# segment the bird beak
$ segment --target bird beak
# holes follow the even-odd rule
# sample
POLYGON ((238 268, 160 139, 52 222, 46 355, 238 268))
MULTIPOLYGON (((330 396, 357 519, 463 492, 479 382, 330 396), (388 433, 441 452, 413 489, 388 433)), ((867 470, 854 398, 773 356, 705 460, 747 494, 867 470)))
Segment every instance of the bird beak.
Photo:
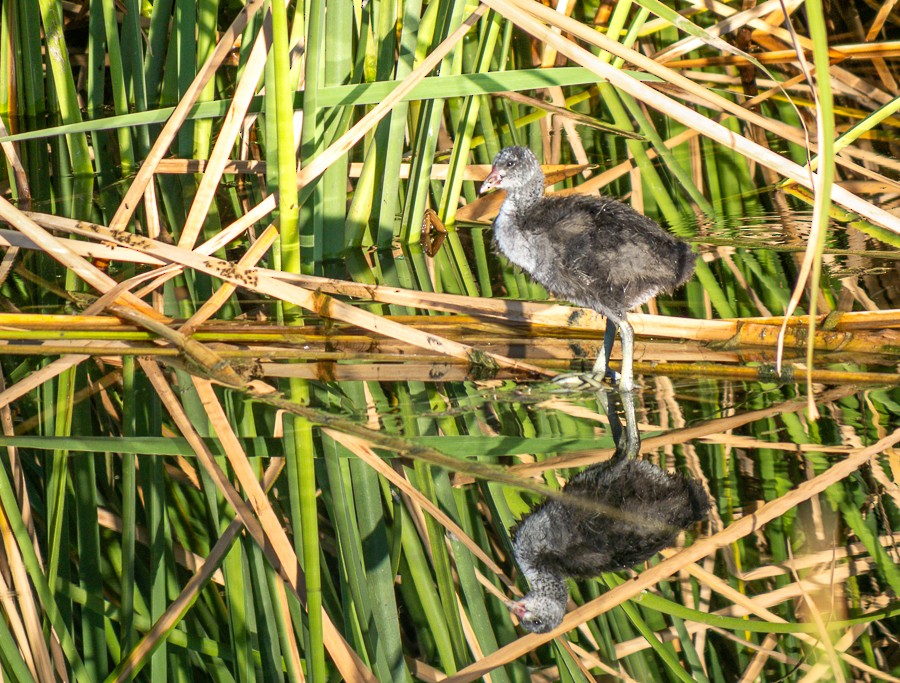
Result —
POLYGON ((511 601, 506 603, 506 608, 520 620, 524 617, 526 610, 524 606, 520 601, 511 601))
POLYGON ((498 187, 502 181, 503 177, 494 165, 491 172, 484 181, 478 193, 482 194, 491 189, 498 187))

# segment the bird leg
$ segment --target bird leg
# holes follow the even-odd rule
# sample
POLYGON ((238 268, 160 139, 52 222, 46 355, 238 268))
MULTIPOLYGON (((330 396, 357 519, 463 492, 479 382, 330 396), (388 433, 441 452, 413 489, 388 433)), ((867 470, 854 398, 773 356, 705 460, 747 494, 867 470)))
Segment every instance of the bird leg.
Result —
POLYGON ((633 358, 634 336, 633 329, 625 317, 620 318, 607 315, 606 325, 603 344, 591 372, 582 374, 574 373, 563 374, 554 378, 553 382, 572 390, 591 388, 600 389, 603 385, 604 377, 609 376, 622 392, 630 392, 634 390, 633 369, 633 358), (608 363, 614 343, 617 327, 619 332, 622 348, 622 373, 617 373, 608 368, 608 363))
POLYGON ((604 342, 593 367, 592 373, 602 381, 604 376, 609 375, 614 382, 617 380, 616 373, 608 368, 608 364, 614 344, 617 324, 609 318, 607 318, 604 336, 604 342))
POLYGON ((634 390, 633 365, 634 334, 633 329, 624 316, 620 318, 608 315, 607 320, 603 347, 598 356, 592 371, 595 381, 602 381, 603 377, 608 375, 621 391, 630 392, 634 390), (608 368, 608 362, 611 354, 617 327, 622 347, 622 358, 621 373, 616 373, 608 368))
POLYGON ((568 373, 554 377, 553 382, 572 390, 585 389, 593 389, 602 390, 604 378, 608 375, 614 383, 618 380, 618 374, 608 368, 608 362, 614 343, 616 331, 616 324, 608 318, 607 319, 604 336, 604 341, 591 372, 585 373, 568 373))
POLYGON ((633 329, 624 316, 621 320, 614 321, 619 329, 619 333, 622 349, 621 375, 618 384, 619 390, 623 392, 630 392, 634 390, 633 366, 634 340, 634 333, 633 329))

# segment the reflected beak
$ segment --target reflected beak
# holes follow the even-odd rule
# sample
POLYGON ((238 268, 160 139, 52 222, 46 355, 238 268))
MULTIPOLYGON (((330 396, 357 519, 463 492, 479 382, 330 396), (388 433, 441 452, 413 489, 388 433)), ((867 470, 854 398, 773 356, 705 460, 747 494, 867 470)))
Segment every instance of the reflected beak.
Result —
POLYGON ((507 609, 516 616, 520 620, 525 616, 526 610, 520 601, 511 601, 506 603, 507 609))
POLYGON ((492 167, 491 172, 484 181, 478 193, 482 194, 489 190, 493 189, 499 186, 502 181, 503 177, 496 167, 492 167))

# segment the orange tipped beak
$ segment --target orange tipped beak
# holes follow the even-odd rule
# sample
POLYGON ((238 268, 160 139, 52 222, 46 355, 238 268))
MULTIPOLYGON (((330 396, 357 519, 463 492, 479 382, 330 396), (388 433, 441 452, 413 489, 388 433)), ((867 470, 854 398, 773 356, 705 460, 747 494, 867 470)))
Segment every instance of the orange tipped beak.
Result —
POLYGON ((493 166, 491 172, 484 181, 479 191, 480 195, 489 190, 493 189, 499 186, 502 180, 502 174, 493 166))

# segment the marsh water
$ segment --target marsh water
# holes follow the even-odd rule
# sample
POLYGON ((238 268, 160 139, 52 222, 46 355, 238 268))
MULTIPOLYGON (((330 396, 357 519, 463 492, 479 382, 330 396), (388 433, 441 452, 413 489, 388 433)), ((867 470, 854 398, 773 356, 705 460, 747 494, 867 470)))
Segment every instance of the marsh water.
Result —
MULTIPOLYGON (((546 378, 443 356, 403 340, 311 314, 284 324, 276 301, 240 290, 217 321, 199 329, 195 336, 238 367, 253 365, 254 376, 275 384, 304 380, 313 424, 326 425, 335 417, 400 441, 373 443, 374 451, 413 487, 375 474, 363 448, 317 428, 299 452, 293 425, 270 408, 239 401, 228 409, 245 453, 260 467, 280 456, 312 458, 326 609, 366 605, 366 580, 381 601, 367 608, 372 619, 396 619, 404 652, 428 661, 469 660, 459 649, 464 622, 441 606, 463 599, 474 638, 488 650, 513 646, 518 634, 500 596, 527 589, 511 556, 509 529, 548 491, 559 491, 576 472, 611 457, 615 445, 602 395, 595 390, 565 392, 546 378), (459 526, 422 513, 422 494, 459 526), (497 564, 493 568, 469 554, 477 546, 497 564)), ((712 537, 784 500, 850 456, 900 428, 897 339, 891 326, 864 318, 825 327, 843 339, 815 354, 813 398, 820 417, 810 418, 803 338, 784 349, 782 374, 775 372, 777 348, 770 340, 750 345, 734 331, 713 340, 695 338, 692 321, 779 316, 788 302, 809 234, 810 212, 799 209, 790 214, 757 212, 713 221, 686 220, 674 229, 696 246, 704 272, 680 290, 645 307, 647 318, 635 345, 637 391, 620 399, 633 403, 643 458, 698 481, 712 501, 707 520, 687 530, 678 548, 712 537), (666 318, 678 318, 681 329, 653 328, 666 318)), ((757 605, 804 630, 808 615, 794 602, 812 594, 820 616, 831 622, 865 615, 891 627, 899 585, 894 530, 898 526, 897 454, 889 449, 865 466, 798 501, 706 557, 701 564, 757 605)), ((604 661, 619 660, 636 680, 653 680, 659 647, 644 629, 687 644, 685 627, 695 638, 686 656, 694 676, 704 657, 719 668, 714 678, 733 681, 764 649, 764 622, 757 622, 739 641, 713 619, 742 617, 753 611, 699 577, 682 575, 649 588, 653 600, 634 614, 626 603, 591 620, 583 638, 604 661)), ((460 224, 433 258, 416 245, 350 250, 323 261, 317 274, 341 280, 510 301, 552 302, 546 292, 493 253, 487 224, 460 224)), ((408 326, 555 372, 589 370, 604 335, 600 326, 539 323, 471 312, 449 315, 422 307, 354 300, 354 305, 408 326)), ((137 454, 145 464, 164 454, 171 479, 144 484, 195 507, 202 498, 189 482, 200 474, 192 445, 172 432, 157 431, 162 410, 142 392, 145 427, 123 442, 103 408, 76 421, 85 436, 100 423, 112 428, 98 438, 17 442, 35 463, 52 461, 51 453, 97 454, 118 487, 119 453, 137 454)), ((887 311, 900 301, 896 248, 850 225, 834 223, 826 245, 819 311, 887 311)), ((816 657, 802 640, 787 634, 765 669, 773 679, 811 668, 816 657)), ((128 331, 118 352, 107 349, 86 367, 93 379, 154 349, 153 334, 139 340, 128 331)), ((210 295, 210 283, 180 280, 163 294, 168 308, 190 314, 210 295)), ((600 599, 631 574, 570 583, 571 608, 600 599)), ((43 294, 25 312, 55 313, 48 301, 67 290, 67 274, 49 268, 43 294)), ((182 366, 174 366, 173 384, 186 407, 201 403, 182 366)), ((524 680, 525 669, 512 653, 506 668, 493 671, 496 679, 524 680)), ((296 504, 289 475, 272 497, 283 511, 296 504)), ((28 360, 6 355, 7 382, 25 377, 28 360)), ((873 640, 864 661, 871 670, 893 646, 873 640)), ((224 452, 214 429, 201 429, 213 453, 224 452)), ((109 273, 118 280, 135 270, 112 263, 109 273)), ((72 298, 62 310, 77 311, 85 302, 72 298)), ((192 539, 181 530, 178 541, 188 547, 192 539)), ((135 393, 121 397, 134 410, 135 393)), ((116 532, 103 533, 116 548, 116 532)), ((243 247, 224 255, 235 261, 243 247)))

